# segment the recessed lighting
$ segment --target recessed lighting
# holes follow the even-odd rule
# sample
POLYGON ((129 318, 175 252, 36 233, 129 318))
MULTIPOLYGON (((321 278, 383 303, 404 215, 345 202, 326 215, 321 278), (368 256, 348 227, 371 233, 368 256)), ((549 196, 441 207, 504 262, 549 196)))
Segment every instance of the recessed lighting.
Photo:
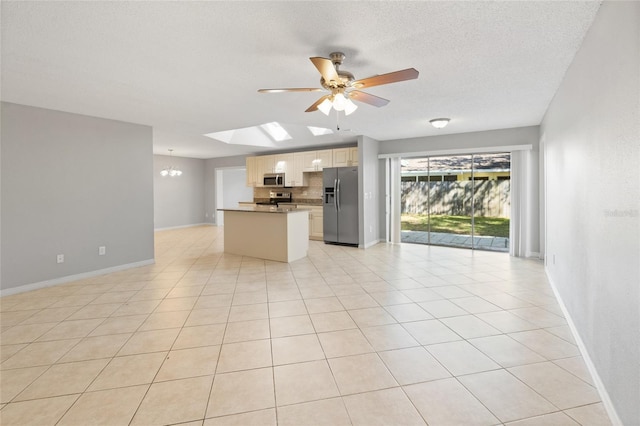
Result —
POLYGON ((446 127, 450 120, 449 118, 437 118, 429 121, 431 123, 434 128, 440 129, 446 127))

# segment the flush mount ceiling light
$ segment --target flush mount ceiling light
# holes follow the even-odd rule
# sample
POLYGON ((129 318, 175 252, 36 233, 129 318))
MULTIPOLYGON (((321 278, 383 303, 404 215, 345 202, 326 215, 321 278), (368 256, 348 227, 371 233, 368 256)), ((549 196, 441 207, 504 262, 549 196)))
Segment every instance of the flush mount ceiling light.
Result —
POLYGON ((440 129, 446 127, 450 120, 449 118, 437 118, 429 121, 434 128, 440 129))
MULTIPOLYGON (((182 171, 178 169, 173 167, 173 164, 168 167, 163 169, 159 174, 163 177, 169 176, 170 177, 176 177, 181 175, 182 171)), ((172 158, 172 155, 173 149, 167 149, 170 153, 170 158, 172 158)))

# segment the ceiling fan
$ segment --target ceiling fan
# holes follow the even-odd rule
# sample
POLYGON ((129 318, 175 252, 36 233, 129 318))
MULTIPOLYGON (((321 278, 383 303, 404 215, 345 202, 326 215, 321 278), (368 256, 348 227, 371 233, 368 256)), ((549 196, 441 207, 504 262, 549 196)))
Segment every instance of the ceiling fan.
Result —
POLYGON ((378 107, 386 106, 390 101, 386 99, 366 93, 358 89, 366 88, 408 80, 416 79, 420 73, 416 70, 411 68, 357 80, 356 81, 352 73, 339 69, 346 55, 341 52, 332 52, 330 58, 310 57, 311 61, 321 74, 320 84, 323 88, 291 88, 269 89, 259 89, 258 92, 263 93, 293 92, 330 91, 331 93, 320 98, 308 108, 305 112, 321 110, 324 114, 328 115, 332 107, 337 111, 344 111, 347 116, 358 107, 351 101, 353 100, 378 107))

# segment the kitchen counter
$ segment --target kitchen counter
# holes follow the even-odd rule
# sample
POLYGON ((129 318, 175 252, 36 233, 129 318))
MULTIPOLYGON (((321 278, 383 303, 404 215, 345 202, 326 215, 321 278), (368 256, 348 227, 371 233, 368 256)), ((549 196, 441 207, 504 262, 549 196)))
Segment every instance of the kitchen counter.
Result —
POLYGON ((308 209, 291 207, 253 206, 242 206, 235 208, 229 208, 217 209, 224 212, 224 251, 227 253, 283 262, 292 262, 307 256, 309 244, 308 236, 309 232, 309 216, 308 209))
MULTIPOLYGON (((290 201, 277 203, 280 205, 284 204, 291 205, 316 206, 323 206, 322 199, 303 199, 295 200, 295 199, 290 201)), ((252 204, 262 202, 269 202, 269 198, 257 198, 253 201, 247 202, 242 202, 239 204, 252 204)))
POLYGON ((289 205, 280 207, 265 205, 241 205, 236 208, 228 208, 218 209, 219 211, 230 212, 250 212, 273 213, 289 213, 307 211, 307 209, 303 208, 297 208, 295 204, 289 205))

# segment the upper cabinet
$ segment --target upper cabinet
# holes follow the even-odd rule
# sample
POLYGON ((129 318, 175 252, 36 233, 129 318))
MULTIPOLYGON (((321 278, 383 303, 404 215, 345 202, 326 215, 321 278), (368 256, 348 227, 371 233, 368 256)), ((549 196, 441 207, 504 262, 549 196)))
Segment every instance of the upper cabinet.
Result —
POLYGON ((333 149, 333 167, 339 167, 358 166, 358 152, 357 147, 351 147, 345 148, 333 149))
POLYGON ((323 168, 334 167, 333 160, 333 150, 320 150, 316 152, 316 159, 317 171, 321 171, 323 168))
POLYGON ((259 174, 261 180, 262 176, 266 173, 274 173, 274 155, 265 155, 263 156, 257 156, 257 170, 259 174))
POLYGON ((303 172, 313 172, 320 171, 326 167, 332 167, 333 161, 333 157, 332 150, 321 150, 319 151, 313 151, 299 152, 294 154, 298 159, 302 165, 303 169, 302 168, 303 172))
POLYGON ((308 186, 308 179, 306 174, 304 173, 305 169, 305 156, 297 154, 307 154, 305 153, 293 153, 293 168, 291 172, 287 171, 285 178, 286 180, 291 182, 292 187, 308 186))
POLYGON ((278 154, 273 156, 273 173, 285 173, 285 186, 296 186, 294 183, 294 176, 295 172, 294 168, 294 156, 293 152, 288 154, 278 154))
POLYGON ((292 170, 293 164, 293 154, 278 154, 273 156, 273 168, 272 173, 285 173, 289 170, 292 170))
POLYGON ((262 187, 264 174, 271 173, 285 173, 285 186, 292 187, 308 186, 308 176, 303 172, 316 172, 328 167, 358 166, 357 147, 344 148, 269 155, 246 157, 247 176, 246 180, 247 186, 262 187))
POLYGON ((258 176, 257 165, 257 157, 246 157, 246 185, 252 187, 258 186, 259 180, 262 180, 262 175, 258 176))

